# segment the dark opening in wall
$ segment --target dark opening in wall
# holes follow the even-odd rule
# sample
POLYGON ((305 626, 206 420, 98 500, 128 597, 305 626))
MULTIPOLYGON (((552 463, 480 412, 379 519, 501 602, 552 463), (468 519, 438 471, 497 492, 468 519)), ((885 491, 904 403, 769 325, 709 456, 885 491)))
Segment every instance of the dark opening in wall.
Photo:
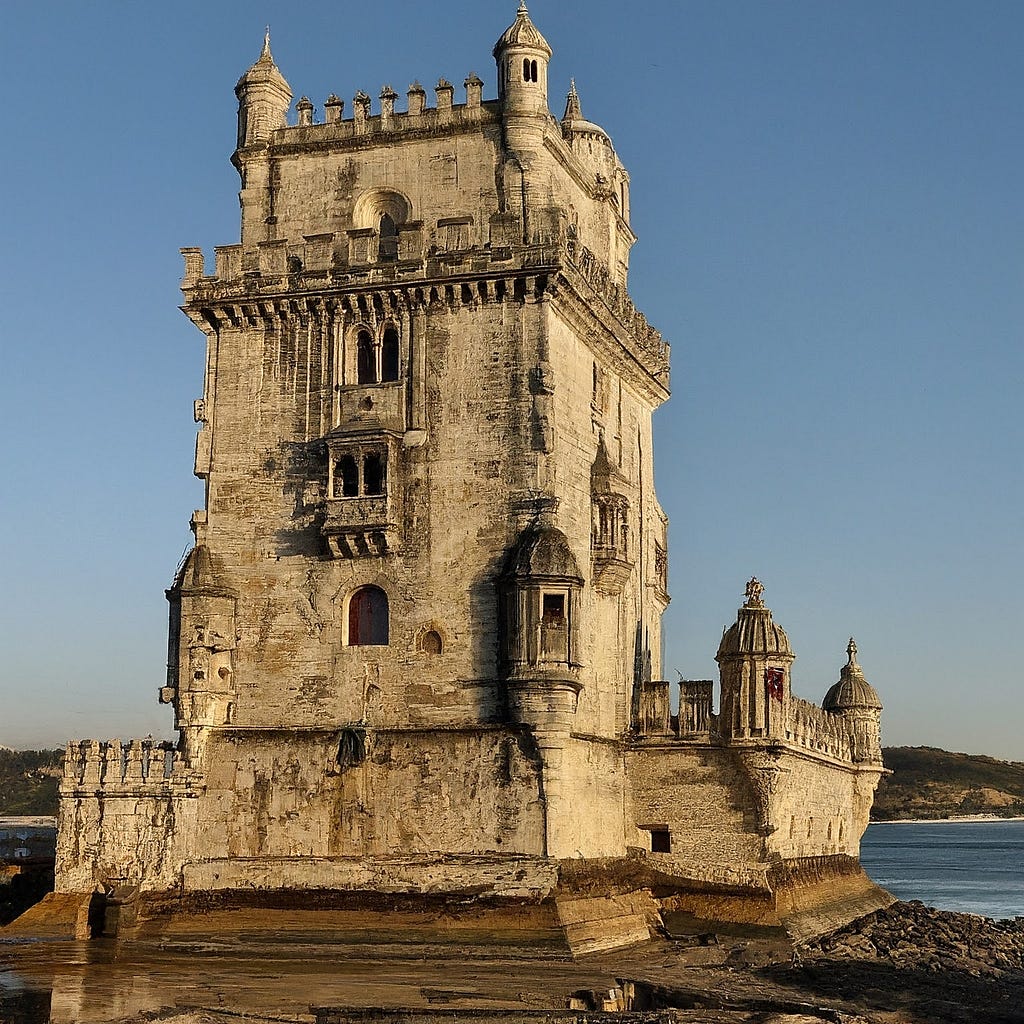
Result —
POLYGON ((382 365, 381 380, 387 382, 399 380, 400 372, 399 341, 398 331, 392 327, 388 327, 384 332, 382 346, 382 365))
POLYGON ((387 645, 389 641, 389 610, 387 594, 380 588, 370 584, 355 591, 350 599, 349 610, 348 646, 377 645, 387 645))
POLYGON ((372 337, 368 331, 359 331, 357 345, 357 383, 362 384, 372 384, 377 382, 375 351, 372 337))
POLYGON ((671 838, 670 831, 667 829, 651 829, 651 852, 666 853, 671 853, 671 838))

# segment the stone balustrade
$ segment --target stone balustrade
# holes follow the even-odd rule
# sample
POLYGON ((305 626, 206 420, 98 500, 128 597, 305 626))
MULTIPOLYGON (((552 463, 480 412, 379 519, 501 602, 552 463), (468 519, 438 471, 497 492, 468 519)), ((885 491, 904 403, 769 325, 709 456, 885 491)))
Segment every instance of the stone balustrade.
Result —
POLYGON ((808 701, 795 697, 790 699, 784 726, 786 740, 799 746, 845 761, 853 762, 855 758, 854 737, 849 725, 841 717, 831 713, 808 701))

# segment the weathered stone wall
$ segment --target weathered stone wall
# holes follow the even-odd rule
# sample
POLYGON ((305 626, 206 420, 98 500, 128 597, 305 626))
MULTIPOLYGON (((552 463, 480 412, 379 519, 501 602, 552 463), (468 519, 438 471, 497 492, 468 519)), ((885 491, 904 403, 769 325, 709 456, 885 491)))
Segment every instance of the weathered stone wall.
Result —
MULTIPOLYGON (((626 811, 633 829, 631 845, 651 850, 650 826, 667 826, 670 833, 672 862, 681 875, 684 867, 693 877, 700 878, 702 871, 723 866, 740 869, 762 861, 762 844, 756 830, 755 802, 748 781, 728 750, 701 745, 652 744, 627 752, 626 762, 631 799, 626 811)), ((654 863, 664 855, 654 853, 654 863)), ((717 881, 726 881, 718 870, 717 881)))

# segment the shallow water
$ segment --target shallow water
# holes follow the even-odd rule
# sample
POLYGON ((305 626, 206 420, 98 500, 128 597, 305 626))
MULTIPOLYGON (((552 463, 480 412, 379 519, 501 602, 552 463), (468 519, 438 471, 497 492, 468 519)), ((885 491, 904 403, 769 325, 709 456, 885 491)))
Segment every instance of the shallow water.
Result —
POLYGON ((938 909, 978 914, 994 918, 1024 917, 1024 820, 1006 820, 993 822, 961 821, 918 823, 876 823, 869 826, 862 841, 861 860, 866 871, 876 882, 902 900, 919 900, 938 909))

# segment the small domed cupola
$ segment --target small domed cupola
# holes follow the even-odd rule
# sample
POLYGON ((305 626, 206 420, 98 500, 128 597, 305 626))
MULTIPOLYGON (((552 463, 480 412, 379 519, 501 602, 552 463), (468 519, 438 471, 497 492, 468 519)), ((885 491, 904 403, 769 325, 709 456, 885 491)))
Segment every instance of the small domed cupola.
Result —
POLYGON ((717 662, 751 656, 773 657, 793 660, 794 656, 785 630, 773 622, 771 611, 764 604, 762 598, 764 587, 756 577, 750 580, 746 588, 744 605, 738 610, 736 622, 723 633, 716 657, 717 662))
POLYGON ((239 103, 238 112, 238 148, 268 140, 273 131, 286 126, 287 114, 292 98, 291 89, 275 63, 270 48, 270 32, 267 28, 262 51, 257 61, 239 80, 234 90, 239 103))
POLYGON ((867 681, 857 660, 857 644, 851 636, 847 649, 848 661, 841 671, 839 681, 828 690, 822 704, 823 710, 839 713, 856 710, 880 711, 883 707, 875 689, 867 681))
POLYGON ((548 114, 547 97, 547 67, 552 55, 551 47, 530 19, 526 3, 521 0, 516 20, 502 35, 494 47, 493 54, 497 63, 499 99, 507 112, 548 114))

